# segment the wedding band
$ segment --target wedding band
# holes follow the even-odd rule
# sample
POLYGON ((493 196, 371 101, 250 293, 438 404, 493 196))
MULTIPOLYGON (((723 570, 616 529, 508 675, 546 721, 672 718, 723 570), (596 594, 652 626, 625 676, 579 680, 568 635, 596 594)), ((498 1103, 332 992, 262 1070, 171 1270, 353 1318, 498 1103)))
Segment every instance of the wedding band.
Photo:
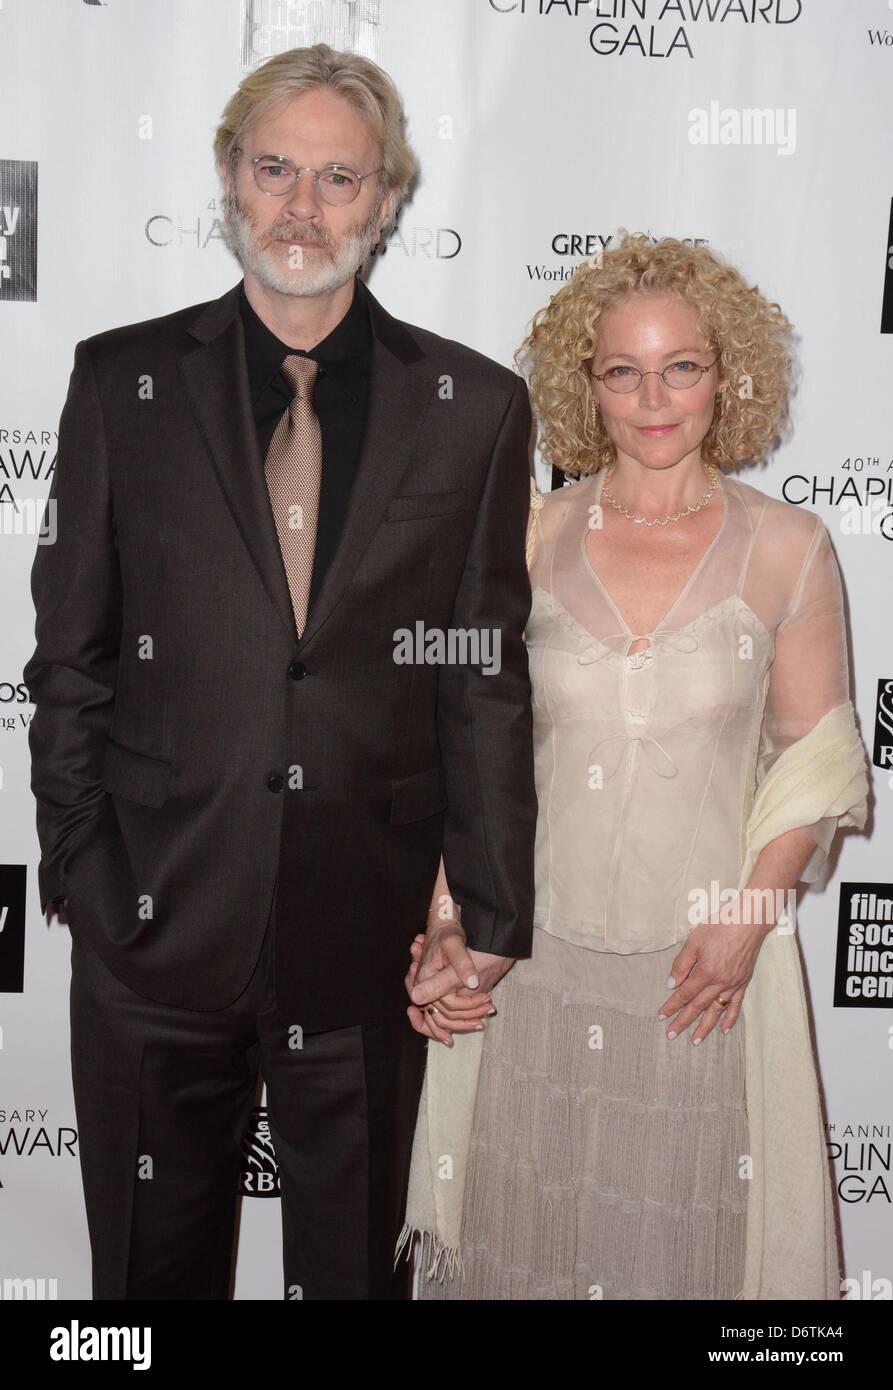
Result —
POLYGON ((722 995, 719 995, 714 1002, 722 1008, 728 1007, 730 1000, 726 998, 722 995))
POLYGON ((426 1006, 425 1011, 427 1014, 431 1015, 440 1013, 440 1011, 435 1004, 431 1004, 433 1005, 426 1006))

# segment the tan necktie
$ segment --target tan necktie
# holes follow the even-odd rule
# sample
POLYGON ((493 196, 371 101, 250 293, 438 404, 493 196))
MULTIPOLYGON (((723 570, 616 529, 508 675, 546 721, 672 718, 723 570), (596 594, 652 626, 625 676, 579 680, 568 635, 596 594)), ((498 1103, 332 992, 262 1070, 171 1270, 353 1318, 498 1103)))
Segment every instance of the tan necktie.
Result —
POLYGON ((282 362, 281 371, 293 393, 292 402, 276 426, 265 457, 264 469, 289 588, 298 635, 302 634, 306 623, 317 531, 322 457, 321 431, 311 398, 320 364, 308 357, 290 353, 282 362))

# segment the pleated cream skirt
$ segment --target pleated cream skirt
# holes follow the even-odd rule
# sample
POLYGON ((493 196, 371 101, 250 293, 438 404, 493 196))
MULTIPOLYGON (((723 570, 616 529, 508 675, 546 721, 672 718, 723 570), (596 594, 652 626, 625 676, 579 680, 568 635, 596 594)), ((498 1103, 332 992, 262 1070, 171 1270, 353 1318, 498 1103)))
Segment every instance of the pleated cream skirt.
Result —
POLYGON ((533 957, 518 962, 493 991, 498 1014, 486 1024, 464 1209, 461 1274, 430 1279, 420 1270, 420 1299, 567 1300, 713 1300, 740 1297, 744 1263, 748 1138, 744 1083, 744 1016, 725 1037, 717 1026, 696 1048, 689 1041, 694 1025, 671 1041, 656 1013, 670 993, 665 984, 679 946, 633 956, 580 948, 535 928, 533 957))

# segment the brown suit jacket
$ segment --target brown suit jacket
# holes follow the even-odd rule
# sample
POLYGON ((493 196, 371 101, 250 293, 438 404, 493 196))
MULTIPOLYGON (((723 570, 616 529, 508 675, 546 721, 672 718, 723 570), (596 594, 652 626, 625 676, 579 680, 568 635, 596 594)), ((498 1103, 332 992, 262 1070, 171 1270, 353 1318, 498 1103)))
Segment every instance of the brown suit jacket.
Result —
POLYGON ((56 506, 56 543, 38 546, 32 573, 37 647, 22 673, 36 707, 29 732, 41 854, 38 876, 41 905, 67 894, 70 929, 84 932, 113 973, 137 992, 167 1003, 208 1011, 229 1004, 245 986, 260 949, 276 880, 295 925, 286 974, 276 985, 290 1016, 312 1029, 360 1022, 402 999, 410 940, 423 927, 440 853, 472 947, 520 957, 531 954, 535 817, 530 692, 523 631, 532 598, 523 554, 529 492, 530 407, 522 378, 461 344, 393 318, 368 291, 373 343, 367 423, 344 528, 303 635, 297 636, 252 417, 236 286, 214 301, 89 337, 76 346, 49 501, 56 506), (394 633, 420 622, 428 629, 498 629, 501 646, 498 675, 473 664, 397 664, 394 633))

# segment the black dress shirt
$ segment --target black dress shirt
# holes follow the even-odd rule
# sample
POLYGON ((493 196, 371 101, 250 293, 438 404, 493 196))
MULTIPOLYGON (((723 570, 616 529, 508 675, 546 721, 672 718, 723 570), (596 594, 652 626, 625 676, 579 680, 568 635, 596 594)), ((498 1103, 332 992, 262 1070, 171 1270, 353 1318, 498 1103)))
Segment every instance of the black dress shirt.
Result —
POLYGON ((263 460, 278 422, 292 400, 292 393, 279 369, 286 355, 294 353, 314 359, 320 368, 314 389, 313 403, 320 425, 322 448, 322 468, 316 544, 308 610, 308 616, 340 538, 360 451, 365 423, 372 344, 372 336, 364 285, 356 275, 350 308, 332 331, 309 352, 287 346, 266 326, 249 303, 242 281, 240 299, 250 391, 260 453, 263 460))

